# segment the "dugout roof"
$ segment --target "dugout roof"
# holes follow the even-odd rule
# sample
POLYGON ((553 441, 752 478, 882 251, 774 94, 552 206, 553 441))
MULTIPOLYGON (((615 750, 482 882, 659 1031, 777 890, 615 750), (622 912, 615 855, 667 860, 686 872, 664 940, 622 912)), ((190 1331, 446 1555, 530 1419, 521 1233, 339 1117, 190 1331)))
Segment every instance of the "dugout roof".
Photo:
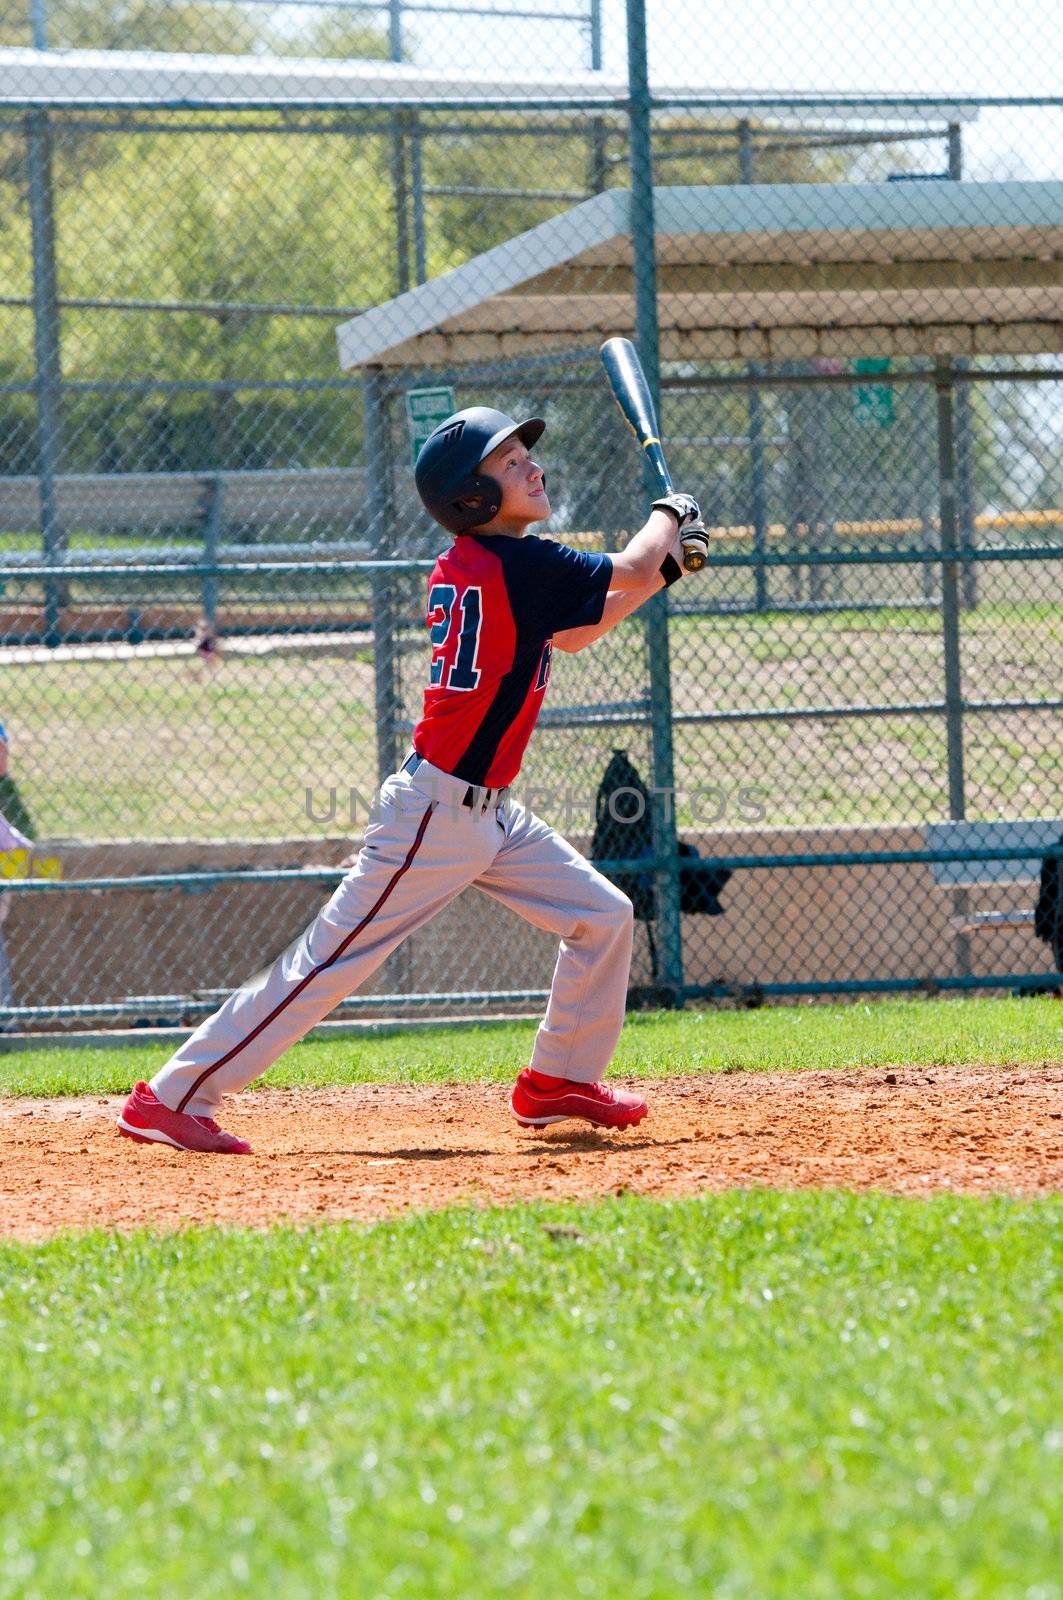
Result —
MULTIPOLYGON (((1063 351, 1063 181, 972 183, 933 180, 901 183, 662 187, 655 190, 660 348, 662 359, 781 361, 825 357, 1010 354, 1063 351)), ((343 324, 337 334, 342 367, 455 366, 588 347, 610 335, 635 333, 630 192, 610 189, 441 276, 343 324)))

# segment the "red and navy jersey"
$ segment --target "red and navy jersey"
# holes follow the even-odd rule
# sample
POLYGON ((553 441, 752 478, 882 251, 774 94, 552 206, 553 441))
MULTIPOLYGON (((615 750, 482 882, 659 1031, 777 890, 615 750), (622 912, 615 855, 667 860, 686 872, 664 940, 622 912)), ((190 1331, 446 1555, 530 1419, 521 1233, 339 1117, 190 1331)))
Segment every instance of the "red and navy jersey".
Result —
POLYGON ((608 555, 585 553, 535 536, 462 535, 438 559, 430 579, 426 620, 433 648, 429 685, 424 693, 424 710, 413 736, 414 750, 430 763, 470 784, 500 787, 514 782, 543 700, 549 675, 552 634, 600 621, 613 567, 608 555))

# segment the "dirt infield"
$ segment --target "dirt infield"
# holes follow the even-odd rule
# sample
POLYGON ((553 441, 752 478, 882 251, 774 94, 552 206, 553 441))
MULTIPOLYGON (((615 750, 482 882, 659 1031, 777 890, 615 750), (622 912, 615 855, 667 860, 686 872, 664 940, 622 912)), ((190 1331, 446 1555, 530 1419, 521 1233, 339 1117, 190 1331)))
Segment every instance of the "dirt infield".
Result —
POLYGON ((712 1075, 650 1083, 650 1115, 636 1130, 603 1134, 568 1122, 543 1131, 519 1129, 509 1118, 501 1086, 364 1086, 345 1090, 258 1090, 227 1102, 223 1123, 256 1145, 250 1158, 198 1157, 120 1139, 113 1127, 120 1099, 0 1100, 0 1233, 24 1239, 41 1238, 61 1228, 127 1228, 213 1222, 257 1225, 345 1218, 367 1219, 458 1202, 487 1203, 595 1197, 626 1190, 661 1196, 757 1185, 870 1187, 921 1195, 936 1190, 1033 1194, 1063 1187, 1063 1068, 1004 1068, 712 1075))

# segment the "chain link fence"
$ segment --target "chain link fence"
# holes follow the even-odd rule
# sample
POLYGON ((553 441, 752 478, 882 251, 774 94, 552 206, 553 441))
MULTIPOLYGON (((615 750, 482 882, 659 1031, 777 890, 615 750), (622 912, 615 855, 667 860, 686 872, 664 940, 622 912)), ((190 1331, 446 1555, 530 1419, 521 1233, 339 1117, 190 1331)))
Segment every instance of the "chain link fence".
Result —
MULTIPOLYGON (((628 0, 556 0, 503 11, 492 5, 10 0, 0 18, 0 808, 4 819, 0 1028, 195 1020, 301 931, 358 845, 375 785, 406 748, 427 676, 424 583, 441 538, 413 493, 412 453, 435 416, 477 401, 549 419, 541 449, 555 509, 546 532, 589 548, 617 548, 642 522, 650 486, 596 361, 604 337, 634 336, 656 393, 673 478, 700 498, 713 532, 712 562, 578 656, 555 656, 549 697, 517 790, 630 891, 640 915, 632 998, 660 1002, 961 988, 1046 989, 1063 966, 1060 666, 1063 656, 1063 118, 1045 39, 958 4, 893 19, 754 4, 745 21, 628 0)), ((553 942, 477 897, 476 921, 449 911, 395 954, 346 1014, 536 1007, 554 964, 553 942)))

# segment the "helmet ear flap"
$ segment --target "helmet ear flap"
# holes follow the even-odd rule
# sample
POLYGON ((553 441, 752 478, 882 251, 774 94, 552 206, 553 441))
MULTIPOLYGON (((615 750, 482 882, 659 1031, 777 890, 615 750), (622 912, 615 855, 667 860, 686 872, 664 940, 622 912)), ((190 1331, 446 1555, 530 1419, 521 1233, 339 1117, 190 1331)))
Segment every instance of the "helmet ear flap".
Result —
POLYGON ((490 522, 499 512, 502 501, 502 489, 496 480, 484 474, 472 473, 460 486, 452 504, 453 520, 461 526, 451 526, 451 532, 462 532, 490 522))

